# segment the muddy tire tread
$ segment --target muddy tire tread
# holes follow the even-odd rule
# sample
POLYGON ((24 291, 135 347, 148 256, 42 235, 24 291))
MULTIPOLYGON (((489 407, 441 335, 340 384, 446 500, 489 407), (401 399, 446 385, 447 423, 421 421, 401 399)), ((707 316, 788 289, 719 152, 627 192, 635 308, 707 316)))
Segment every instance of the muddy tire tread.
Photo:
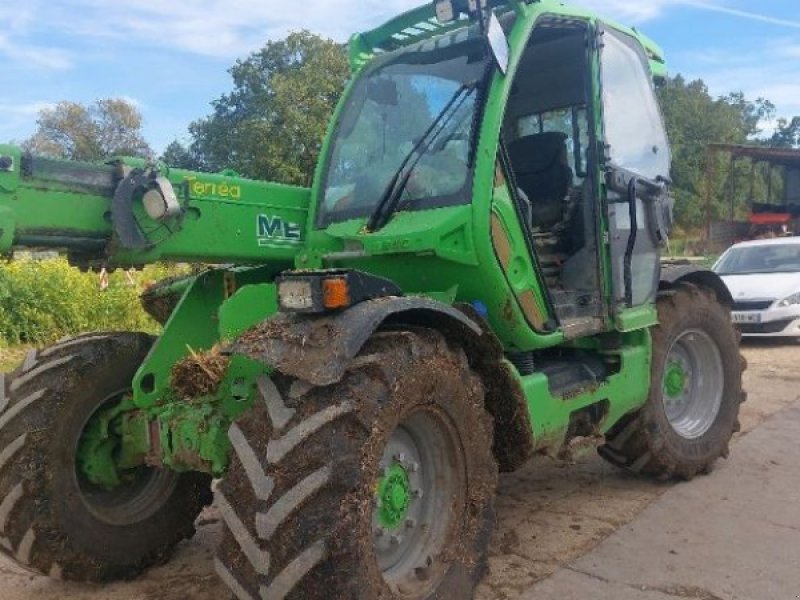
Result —
MULTIPOLYGON (((480 380, 471 372, 463 352, 451 349, 438 333, 423 339, 416 333, 405 331, 376 333, 349 367, 342 381, 334 385, 326 399, 326 390, 276 374, 276 385, 259 384, 260 397, 254 410, 232 427, 229 434, 234 450, 231 472, 219 489, 223 497, 238 498, 233 513, 223 511, 224 534, 215 564, 222 580, 239 600, 307 600, 335 597, 339 600, 363 597, 345 581, 358 575, 337 567, 336 558, 339 548, 335 533, 300 529, 297 534, 301 541, 294 542, 292 531, 301 523, 320 520, 326 509, 346 520, 341 509, 342 490, 354 485, 356 476, 341 466, 361 454, 356 440, 368 437, 370 424, 360 413, 352 397, 336 392, 361 386, 390 392, 406 365, 425 353, 444 353, 465 372, 470 385, 481 386, 480 380), (262 550, 260 554, 239 549, 254 546, 262 550), (319 452, 325 448, 330 448, 337 439, 336 452, 319 452), (387 365, 387 355, 394 357, 394 367, 387 365), (298 462, 304 463, 305 469, 297 469, 298 462), (328 589, 319 588, 322 580, 328 589)), ((488 559, 484 552, 473 565, 475 572, 482 572, 488 559)), ((491 424, 487 423, 488 440, 487 453, 491 447, 491 424)))
MULTIPOLYGON (((679 479, 689 480, 700 474, 710 473, 717 459, 728 457, 730 437, 741 429, 738 414, 738 405, 745 401, 747 395, 742 390, 742 373, 748 365, 742 354, 738 354, 738 376, 735 380, 726 382, 737 399, 737 404, 730 429, 723 433, 724 443, 720 444, 715 454, 707 457, 701 462, 677 462, 666 448, 664 437, 655 431, 651 410, 662 401, 654 396, 657 392, 652 389, 648 402, 642 409, 622 420, 606 435, 606 443, 598 449, 599 454, 610 463, 638 475, 646 475, 659 480, 679 479)), ((666 345, 665 338, 670 324, 689 312, 698 308, 715 313, 722 321, 730 323, 730 310, 721 304, 714 292, 710 289, 689 283, 679 283, 674 289, 659 293, 657 301, 660 325, 653 329, 653 365, 665 359, 666 345)), ((738 352, 740 335, 730 324, 726 333, 729 342, 738 352)))
MULTIPOLYGON (((149 566, 163 562, 169 554, 167 547, 133 568, 105 571, 103 565, 87 563, 81 567, 77 551, 71 549, 68 556, 59 556, 66 542, 55 530, 48 508, 52 500, 44 496, 46 487, 42 482, 48 479, 47 453, 49 429, 57 424, 60 410, 65 410, 67 399, 73 374, 91 366, 97 344, 110 344, 105 349, 120 347, 113 344, 150 346, 152 338, 144 334, 93 333, 66 338, 45 350, 31 350, 17 369, 0 377, 0 521, 0 552, 32 571, 60 579, 98 582, 133 577, 149 566)), ((192 533, 188 529, 182 532, 180 540, 192 533)))

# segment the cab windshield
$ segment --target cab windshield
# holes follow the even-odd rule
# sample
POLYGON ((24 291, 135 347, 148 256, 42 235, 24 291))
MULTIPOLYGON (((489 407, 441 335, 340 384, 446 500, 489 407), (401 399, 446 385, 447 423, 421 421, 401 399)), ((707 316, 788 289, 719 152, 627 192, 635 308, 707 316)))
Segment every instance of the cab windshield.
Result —
POLYGON ((466 85, 475 85, 487 73, 485 52, 479 40, 469 39, 458 42, 451 36, 434 42, 427 42, 384 58, 356 83, 338 123, 325 173, 319 221, 319 225, 370 215, 411 153, 443 110, 458 96, 458 101, 449 108, 452 112, 412 171, 398 206, 399 210, 441 207, 469 202, 471 181, 471 158, 475 121, 481 94, 477 92, 459 95, 466 85))

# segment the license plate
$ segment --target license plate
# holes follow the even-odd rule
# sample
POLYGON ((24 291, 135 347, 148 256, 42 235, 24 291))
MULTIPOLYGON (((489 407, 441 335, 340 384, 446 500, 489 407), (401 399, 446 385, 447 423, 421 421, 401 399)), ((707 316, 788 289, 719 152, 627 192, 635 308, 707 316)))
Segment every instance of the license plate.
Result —
POLYGON ((761 323, 762 317, 761 313, 741 313, 733 312, 732 315, 732 319, 734 323, 761 323))

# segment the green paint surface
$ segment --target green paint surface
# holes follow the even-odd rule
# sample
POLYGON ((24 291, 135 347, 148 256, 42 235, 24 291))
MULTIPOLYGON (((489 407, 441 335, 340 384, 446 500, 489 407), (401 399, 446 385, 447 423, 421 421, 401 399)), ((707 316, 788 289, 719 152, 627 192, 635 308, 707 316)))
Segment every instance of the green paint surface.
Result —
POLYGON ((410 481, 406 469, 397 462, 387 468, 377 487, 378 507, 377 515, 380 523, 384 528, 395 529, 405 520, 411 501, 410 481))
MULTIPOLYGON (((601 23, 596 15, 552 0, 504 3, 499 10, 517 15, 508 36, 511 50, 508 76, 495 71, 489 78, 477 131, 471 194, 463 204, 424 210, 399 210, 381 231, 366 233, 363 217, 319 228, 316 217, 326 171, 344 106, 352 100, 352 83, 332 119, 322 149, 313 188, 306 189, 248 180, 228 174, 203 174, 157 167, 173 185, 182 207, 181 215, 163 223, 152 222, 135 200, 132 212, 150 245, 137 251, 120 247, 109 217, 116 174, 122 166, 143 167, 144 162, 127 159, 111 166, 25 159, 17 147, 0 145, 0 155, 13 157, 13 168, 0 174, 0 252, 19 246, 67 248, 74 254, 120 266, 139 265, 162 260, 248 265, 211 269, 182 284, 180 301, 132 383, 133 396, 92 422, 81 445, 80 466, 91 480, 107 488, 118 484, 119 472, 155 458, 174 470, 196 469, 223 476, 229 462, 228 427, 258 399, 258 378, 270 376, 270 367, 234 355, 219 389, 204 398, 180 398, 172 386, 172 367, 186 357, 227 343, 277 312, 275 277, 286 269, 353 268, 390 278, 407 294, 423 295, 447 303, 467 303, 484 307, 491 330, 507 352, 534 351, 560 346, 595 353, 610 365, 610 376, 601 384, 566 397, 553 397, 544 374, 517 377, 526 397, 537 449, 557 449, 564 440, 572 414, 595 405, 603 407, 602 432, 646 402, 651 352, 649 330, 658 320, 653 304, 628 309, 613 305, 609 246, 600 243, 601 291, 604 299, 603 334, 618 336, 620 342, 610 351, 599 337, 567 341, 563 330, 542 331, 533 326, 523 309, 523 295, 548 319, 546 296, 536 258, 530 255, 507 190, 497 185, 495 175, 501 127, 516 73, 531 34, 544 16, 584 21, 591 32, 601 23), (505 270, 492 243, 492 215, 500 220, 509 240, 511 268, 505 270), (161 456, 147 456, 157 447, 161 456)), ((432 3, 402 14, 380 28, 354 36, 349 49, 355 81, 364 76, 373 58, 462 26, 435 24, 432 3), (421 22, 427 24, 402 37, 396 34, 421 22)), ((401 467, 392 467, 378 485, 383 524, 399 523, 408 507, 408 479, 401 467)), ((595 140, 603 140, 599 48, 590 48, 590 83, 595 140)), ((600 156, 592 176, 597 191, 599 240, 608 229, 605 209, 604 157, 600 156)), ((659 47, 636 31, 602 22, 638 38, 648 55, 653 76, 664 76, 664 60, 659 47)), ((678 375, 668 375, 667 389, 678 389, 678 375)))

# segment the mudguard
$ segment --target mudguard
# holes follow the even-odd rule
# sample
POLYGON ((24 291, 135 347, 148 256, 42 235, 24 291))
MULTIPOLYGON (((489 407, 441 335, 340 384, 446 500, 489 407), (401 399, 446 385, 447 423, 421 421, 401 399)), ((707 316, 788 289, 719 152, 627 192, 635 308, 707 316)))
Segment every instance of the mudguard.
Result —
POLYGON ((402 297, 389 297, 360 303, 345 311, 317 316, 288 313, 279 313, 259 328, 257 340, 248 336, 233 348, 233 352, 239 352, 256 357, 281 372, 319 386, 331 385, 341 379, 348 364, 359 352, 369 337, 387 320, 408 324, 459 330, 463 335, 482 336, 480 326, 458 310, 426 298, 402 297))
POLYGON ((723 281, 715 272, 689 263, 665 263, 661 265, 660 289, 669 289, 681 282, 686 282, 712 289, 716 294, 719 302, 729 307, 733 306, 734 301, 732 295, 723 281))
POLYGON ((505 359, 503 347, 477 312, 469 305, 454 307, 422 297, 388 297, 363 302, 345 311, 323 315, 310 315, 279 313, 244 335, 230 350, 253 358, 270 365, 280 372, 317 386, 331 385, 342 378, 348 366, 371 336, 381 327, 425 327, 440 331, 448 341, 463 347, 471 367, 481 378, 485 387, 486 408, 495 420, 494 452, 502 471, 511 471, 522 465, 533 454, 532 428, 526 399, 512 367, 505 359))

